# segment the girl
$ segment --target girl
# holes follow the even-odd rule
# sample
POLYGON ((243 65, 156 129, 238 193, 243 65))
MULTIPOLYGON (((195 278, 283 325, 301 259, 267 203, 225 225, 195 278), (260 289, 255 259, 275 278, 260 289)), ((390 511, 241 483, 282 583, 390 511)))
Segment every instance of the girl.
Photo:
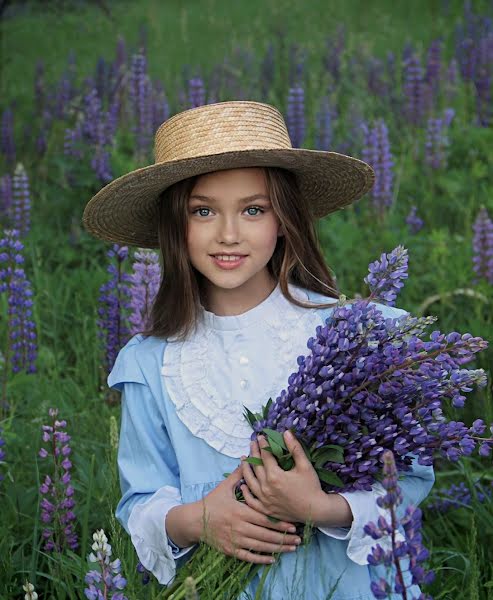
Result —
MULTIPOLYGON (((371 492, 325 493, 298 440, 284 436, 295 460, 295 468, 285 473, 254 436, 243 415, 244 405, 254 412, 286 387, 289 375, 298 369, 297 356, 308 354, 307 341, 330 314, 338 293, 317 241, 314 219, 344 207, 364 195, 373 186, 373 171, 366 163, 337 153, 293 148, 281 113, 271 105, 246 100, 204 105, 176 114, 160 126, 155 137, 155 164, 130 173, 110 183, 91 199, 84 212, 84 224, 93 235, 108 241, 160 249, 163 277, 151 311, 149 329, 133 337, 120 351, 107 383, 122 392, 122 416, 118 463, 122 494, 115 515, 130 536, 141 562, 163 585, 170 585, 180 565, 191 557, 201 538, 226 554, 261 566, 272 562, 274 553, 280 552, 266 579, 262 598, 322 600, 330 596, 336 600, 371 600, 370 582, 387 573, 368 564, 367 556, 375 542, 363 532, 364 525, 385 512, 375 502, 384 489, 376 482, 371 492), (294 525, 310 521, 315 526, 309 544, 300 546, 294 525), (235 484, 244 477, 245 504, 235 501, 235 484), (250 455, 264 458, 264 466, 251 466, 240 458, 250 455), (267 514, 281 519, 271 523, 267 514)), ((435 482, 432 467, 414 466, 400 481, 404 497, 400 515, 409 503, 419 504, 435 482)), ((241 600, 255 596, 262 568, 241 596, 241 600)), ((400 316, 404 310, 378 305, 386 316, 400 316)), ((420 588, 412 586, 411 593, 417 596, 420 588)))

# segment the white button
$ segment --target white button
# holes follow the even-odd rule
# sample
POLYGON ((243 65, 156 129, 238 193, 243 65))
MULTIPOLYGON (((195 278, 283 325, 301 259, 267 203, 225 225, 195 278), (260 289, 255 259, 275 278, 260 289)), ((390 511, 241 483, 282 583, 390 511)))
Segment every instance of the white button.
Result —
POLYGON ((249 359, 245 356, 241 356, 239 360, 240 364, 245 365, 249 363, 249 359))
POLYGON ((248 381, 243 379, 243 380, 240 381, 240 385, 242 389, 245 389, 248 385, 248 381))

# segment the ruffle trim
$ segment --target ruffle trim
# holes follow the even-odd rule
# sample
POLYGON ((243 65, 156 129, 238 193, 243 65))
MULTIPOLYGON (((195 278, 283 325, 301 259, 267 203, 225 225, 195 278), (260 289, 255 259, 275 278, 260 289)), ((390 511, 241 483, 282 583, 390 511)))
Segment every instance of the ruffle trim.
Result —
MULTIPOLYGON (((210 377, 210 368, 222 357, 214 341, 213 331, 202 324, 198 327, 196 335, 184 341, 168 341, 163 356, 162 374, 165 378, 166 388, 180 420, 191 432, 219 452, 234 458, 239 458, 244 454, 248 454, 252 430, 244 417, 242 401, 227 398, 222 391, 216 388, 210 377)), ((296 357, 310 353, 307 344, 308 338, 316 335, 316 327, 323 322, 318 309, 307 309, 293 305, 281 294, 265 314, 260 325, 273 344, 269 349, 277 358, 275 371, 258 398, 243 402, 253 412, 259 411, 263 403, 270 398, 274 401, 288 384, 288 376, 297 369, 296 357)), ((289 285, 291 294, 303 301, 309 300, 307 293, 296 286, 289 285)))

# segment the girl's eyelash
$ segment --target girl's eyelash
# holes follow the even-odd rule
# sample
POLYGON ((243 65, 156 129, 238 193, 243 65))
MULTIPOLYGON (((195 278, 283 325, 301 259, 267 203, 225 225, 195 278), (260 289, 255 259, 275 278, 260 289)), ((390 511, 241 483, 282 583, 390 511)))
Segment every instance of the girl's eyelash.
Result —
MULTIPOLYGON (((252 205, 245 208, 244 210, 248 210, 252 208, 258 209, 262 214, 263 212, 264 214, 265 210, 258 206, 256 206, 252 205)), ((198 211, 203 210, 211 210, 210 208, 203 206, 205 207, 198 207, 192 211, 192 214, 194 214, 198 211)), ((252 216, 257 216, 255 215, 249 215, 252 216)))

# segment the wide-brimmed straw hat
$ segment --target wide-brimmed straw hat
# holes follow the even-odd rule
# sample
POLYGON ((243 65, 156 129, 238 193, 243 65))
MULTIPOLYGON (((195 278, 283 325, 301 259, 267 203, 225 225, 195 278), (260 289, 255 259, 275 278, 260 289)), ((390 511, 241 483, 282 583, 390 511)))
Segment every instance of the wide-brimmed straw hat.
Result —
POLYGON ((83 224, 92 235, 106 241, 146 248, 158 248, 158 204, 161 192, 176 182, 197 175, 219 170, 248 167, 280 167, 295 173, 301 193, 307 200, 314 218, 319 218, 347 206, 361 197, 370 190, 374 182, 374 171, 369 165, 358 159, 335 152, 293 148, 283 116, 278 109, 271 105, 254 101, 228 101, 203 105, 175 114, 160 125, 155 134, 155 163, 132 171, 114 180, 101 189, 86 205, 83 216, 83 224))

